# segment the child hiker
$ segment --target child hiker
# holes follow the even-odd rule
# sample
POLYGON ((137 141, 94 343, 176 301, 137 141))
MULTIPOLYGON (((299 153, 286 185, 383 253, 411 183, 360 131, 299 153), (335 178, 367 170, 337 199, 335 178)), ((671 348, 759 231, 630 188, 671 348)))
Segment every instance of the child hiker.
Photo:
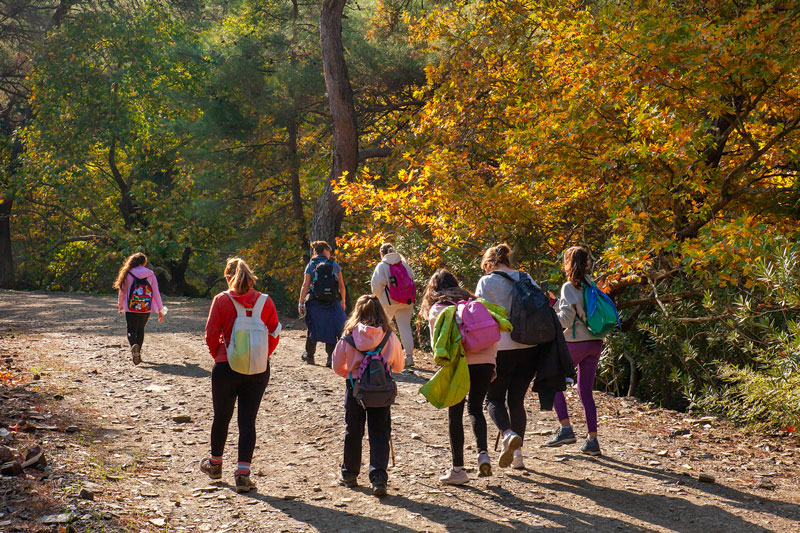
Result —
MULTIPOLYGON (((370 453, 369 477, 374 495, 380 497, 386 495, 388 478, 387 469, 390 452, 391 424, 391 405, 394 396, 377 407, 371 407, 364 397, 360 399, 354 396, 354 387, 360 387, 364 372, 359 370, 365 357, 380 360, 380 368, 375 368, 375 363, 366 363, 372 373, 382 369, 389 372, 401 372, 404 367, 404 354, 400 343, 390 326, 386 315, 377 297, 363 294, 357 301, 352 313, 345 324, 343 338, 338 341, 332 356, 333 370, 339 375, 346 378, 344 456, 339 475, 339 483, 350 488, 357 486, 357 478, 361 468, 362 442, 366 422, 368 426, 370 453)), ((391 385, 396 386, 388 374, 391 385)))
POLYGON ((278 343, 281 327, 275 306, 270 297, 252 288, 256 279, 245 260, 235 257, 227 260, 224 273, 229 289, 217 295, 212 302, 205 330, 206 343, 215 362, 211 378, 214 415, 211 431, 211 456, 201 460, 200 469, 212 479, 220 479, 222 475, 222 456, 235 403, 238 399, 238 462, 234 477, 236 492, 247 492, 256 486, 249 476, 251 463, 256 441, 256 416, 270 376, 269 358, 278 343))
MULTIPOLYGON (((596 372, 603 346, 602 337, 596 337, 590 333, 586 325, 586 310, 584 309, 583 284, 587 283, 590 264, 587 250, 577 245, 566 250, 563 261, 563 268, 566 274, 567 280, 562 287, 560 299, 555 305, 571 357, 577 368, 578 393, 584 412, 587 425, 588 436, 581 449, 583 453, 596 456, 602 454, 597 438, 597 413, 593 393, 593 388, 596 372)), ((565 398, 563 392, 557 392, 554 405, 560 424, 557 434, 545 443, 546 446, 555 447, 576 442, 576 437, 570 422, 565 398)))
POLYGON ((141 361, 141 348, 143 343, 145 326, 152 312, 156 312, 158 316, 158 322, 162 322, 167 309, 163 305, 156 278, 153 271, 145 267, 148 261, 146 255, 142 253, 135 253, 127 258, 123 264, 114 283, 113 288, 118 289, 118 310, 120 314, 125 313, 127 329, 127 337, 130 345, 133 364, 138 365, 141 361))
MULTIPOLYGON (((439 478, 443 484, 460 485, 468 482, 469 478, 464 468, 464 439, 463 416, 465 402, 469 416, 478 451, 477 457, 479 477, 492 476, 487 440, 487 425, 483 410, 483 405, 490 383, 494 379, 497 343, 500 337, 499 328, 489 320, 492 330, 486 341, 476 349, 472 349, 463 337, 459 337, 467 364, 470 382, 468 396, 448 409, 449 433, 453 466, 439 478)), ((441 349, 449 351, 455 347, 446 347, 446 340, 453 337, 447 332, 452 330, 457 312, 456 303, 475 299, 475 296, 461 288, 455 276, 447 270, 439 269, 429 278, 420 309, 420 318, 428 320, 431 336, 431 343, 436 354, 441 349)), ((505 318, 505 310, 497 309, 501 313, 505 318)), ((461 320, 465 321, 462 310, 461 320)))

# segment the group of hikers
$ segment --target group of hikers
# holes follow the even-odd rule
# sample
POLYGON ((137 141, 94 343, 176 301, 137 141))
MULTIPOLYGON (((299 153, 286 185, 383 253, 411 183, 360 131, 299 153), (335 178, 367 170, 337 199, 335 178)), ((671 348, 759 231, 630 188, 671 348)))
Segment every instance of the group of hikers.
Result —
MULTIPOLYGON (((553 447, 577 442, 563 392, 577 376, 577 390, 585 415, 588 435, 580 450, 588 455, 601 455, 597 432, 597 415, 592 390, 605 332, 619 321, 614 307, 600 327, 595 318, 609 301, 589 278, 591 264, 587 249, 575 245, 564 252, 563 267, 567 279, 559 297, 542 291, 530 275, 514 268, 511 249, 506 243, 486 249, 481 261, 482 276, 473 292, 466 289, 453 273, 441 268, 430 277, 423 292, 418 318, 428 324, 434 359, 442 368, 419 390, 434 407, 447 407, 452 464, 439 479, 443 484, 460 485, 469 482, 464 459, 463 413, 465 404, 477 445, 477 476, 492 476, 485 408, 498 431, 502 446, 497 462, 500 468, 524 469, 522 449, 528 420, 523 400, 529 387, 538 393, 542 411, 555 409, 560 425, 554 436, 542 444, 553 447)), ((371 294, 360 295, 348 317, 342 268, 332 259, 329 243, 318 241, 311 244, 314 255, 306 266, 297 309, 309 328, 302 360, 314 365, 316 343, 325 343, 326 365, 345 379, 345 426, 344 451, 338 479, 343 486, 354 487, 361 469, 363 435, 367 427, 369 444, 369 478, 374 496, 387 494, 391 431, 391 407, 398 391, 392 375, 414 365, 411 322, 417 293, 412 269, 390 243, 380 246, 381 259, 371 278, 371 294), (399 340, 390 324, 393 318, 400 334, 399 340)), ((199 468, 214 480, 222 477, 222 455, 235 405, 238 399, 238 462, 234 475, 236 492, 247 492, 256 486, 249 474, 256 438, 255 419, 270 376, 269 358, 278 343, 281 326, 272 298, 254 289, 256 278, 245 261, 235 257, 228 259, 223 273, 229 288, 213 298, 205 330, 206 343, 215 363, 211 374, 213 410, 210 456, 202 459, 199 468)), ((125 313, 133 363, 140 364, 144 326, 151 311, 162 320, 165 312, 154 275, 144 254, 133 254, 122 267, 114 287, 119 289, 119 311, 125 313)))

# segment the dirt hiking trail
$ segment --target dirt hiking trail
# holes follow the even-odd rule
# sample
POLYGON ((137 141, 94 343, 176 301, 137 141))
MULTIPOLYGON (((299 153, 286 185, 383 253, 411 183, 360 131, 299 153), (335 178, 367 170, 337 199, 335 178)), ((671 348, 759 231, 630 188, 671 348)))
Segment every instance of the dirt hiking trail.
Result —
MULTIPOLYGON (((602 458, 581 455, 578 444, 553 449, 540 447, 557 425, 553 412, 539 412, 536 395, 528 393, 528 433, 524 449, 526 470, 499 469, 496 464, 498 453, 491 451, 494 477, 478 479, 475 472, 477 452, 467 420, 465 457, 472 481, 464 487, 442 486, 437 479, 450 462, 446 411, 432 408, 416 391, 435 371, 430 355, 418 353, 415 372, 398 375, 400 391, 392 416, 395 465, 389 469, 389 495, 380 501, 370 494, 365 463, 355 491, 335 484, 343 447, 345 382, 324 366, 307 366, 300 361, 305 333, 301 322, 283 319, 285 328, 272 361, 272 376, 257 419, 258 442, 252 466, 258 492, 237 495, 233 487, 238 431, 233 419, 225 452, 223 480, 214 483, 199 471, 198 463, 208 452, 212 414, 210 374, 213 362, 204 345, 203 330, 210 300, 168 300, 169 313, 163 324, 149 320, 140 366, 132 365, 125 337, 124 318, 116 314, 116 299, 78 294, 0 291, 0 443, 16 456, 41 445, 48 466, 27 467, 22 476, 0 476, 0 531, 505 531, 548 529, 571 531, 800 531, 799 440, 793 436, 751 436, 712 418, 695 419, 630 400, 597 394, 602 458), (700 482, 700 476, 712 476, 715 482, 700 482)), ((586 434, 575 389, 568 391, 568 402, 578 435, 586 434)), ((493 426, 489 420, 491 448, 494 443, 493 426)), ((322 345, 316 360, 325 361, 322 345)))

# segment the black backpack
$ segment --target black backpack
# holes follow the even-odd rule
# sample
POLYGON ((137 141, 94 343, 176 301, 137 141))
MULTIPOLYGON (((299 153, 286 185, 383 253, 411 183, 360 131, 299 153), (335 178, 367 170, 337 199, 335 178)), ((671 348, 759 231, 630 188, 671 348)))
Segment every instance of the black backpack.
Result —
MULTIPOLYGON (((371 351, 361 352, 363 356, 359 372, 359 377, 354 380, 351 373, 349 377, 352 387, 352 394, 361 407, 365 409, 371 407, 388 407, 393 404, 397 394, 397 385, 391 374, 391 370, 379 356, 389 339, 392 331, 387 331, 379 345, 371 351)), ((344 335, 343 340, 357 350, 352 334, 344 335)))
POLYGON ((333 271, 333 261, 326 259, 317 262, 311 276, 311 291, 315 300, 322 302, 333 302, 341 299, 338 280, 333 271))
POLYGON ((551 310, 549 304, 549 298, 531 280, 527 275, 521 272, 519 274, 519 280, 515 280, 507 273, 495 270, 492 274, 498 274, 513 284, 511 309, 507 313, 514 330, 510 334, 512 340, 522 344, 535 345, 551 342, 556 338, 556 330, 551 317, 551 310))

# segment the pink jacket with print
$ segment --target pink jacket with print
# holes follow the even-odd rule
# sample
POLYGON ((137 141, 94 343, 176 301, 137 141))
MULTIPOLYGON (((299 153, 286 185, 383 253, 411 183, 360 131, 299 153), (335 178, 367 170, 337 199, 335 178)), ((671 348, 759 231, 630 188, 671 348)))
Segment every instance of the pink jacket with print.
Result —
MULTIPOLYGON (((352 332, 353 338, 357 349, 342 339, 339 340, 332 356, 332 367, 337 374, 346 378, 351 373, 356 377, 363 357, 362 352, 370 351, 379 345, 385 334, 383 328, 368 326, 359 323, 352 332)), ((391 332, 388 340, 381 353, 381 357, 391 368, 394 373, 400 372, 404 369, 405 359, 401 345, 395 334, 391 332)))
POLYGON ((129 305, 129 291, 134 277, 147 279, 153 291, 151 305, 151 312, 157 313, 164 308, 162 301, 157 282, 156 277, 153 271, 143 266, 139 266, 131 269, 125 280, 119 290, 118 299, 118 307, 123 309, 127 312, 131 312, 129 305))

